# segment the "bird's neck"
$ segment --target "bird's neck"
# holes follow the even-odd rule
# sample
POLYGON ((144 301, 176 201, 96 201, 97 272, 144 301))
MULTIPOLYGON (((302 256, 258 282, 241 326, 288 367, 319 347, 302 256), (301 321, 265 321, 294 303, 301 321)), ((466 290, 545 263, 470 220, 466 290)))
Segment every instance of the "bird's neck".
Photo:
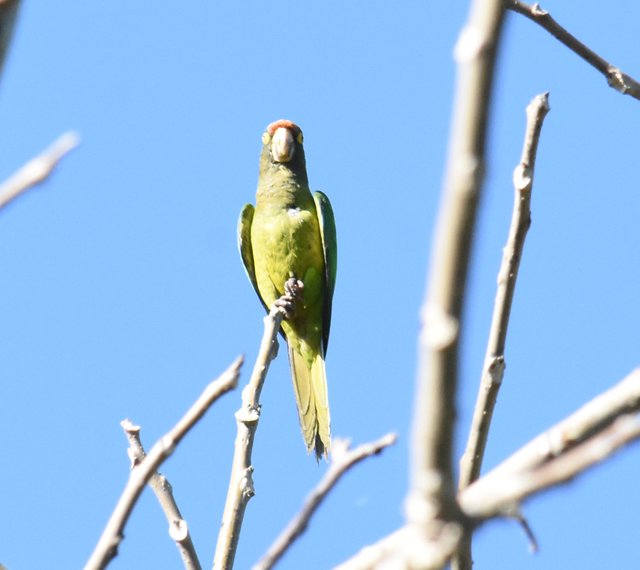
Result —
POLYGON ((297 205, 305 198, 310 195, 306 173, 298 174, 285 167, 278 165, 272 165, 270 175, 261 175, 259 179, 256 197, 257 203, 264 201, 273 202, 274 200, 281 205, 297 205))

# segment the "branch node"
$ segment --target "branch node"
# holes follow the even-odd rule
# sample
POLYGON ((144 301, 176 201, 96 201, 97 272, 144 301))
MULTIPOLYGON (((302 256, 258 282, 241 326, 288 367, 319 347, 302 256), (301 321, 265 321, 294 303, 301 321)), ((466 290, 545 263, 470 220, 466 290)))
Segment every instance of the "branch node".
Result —
POLYGON ((615 89, 617 91, 623 94, 628 94, 632 88, 630 84, 634 81, 619 68, 614 66, 609 66, 606 73, 608 85, 615 89))
POLYGON ((249 466, 242 471, 239 483, 239 489, 242 494, 243 498, 247 501, 255 495, 255 491, 253 479, 252 475, 254 470, 252 466, 249 466))
POLYGON ((176 519, 170 522, 169 529, 169 535, 175 542, 182 543, 189 537, 189 531, 187 523, 184 519, 176 519))
POLYGON ((424 325, 422 329, 423 344, 433 350, 443 350, 450 346, 457 340, 459 328, 458 320, 453 316, 447 313, 440 307, 436 305, 427 305, 424 311, 424 325))
MULTIPOLYGON (((251 425, 255 424, 259 421, 260 417, 260 406, 256 406, 244 405, 243 407, 236 411, 235 416, 236 420, 246 425, 251 425)), ((243 390, 247 390, 248 386, 243 390)))
POLYGON ((513 175, 513 182, 514 186, 519 193, 527 192, 531 190, 533 179, 533 172, 530 166, 522 163, 515 167, 513 175))
POLYGON ((549 12, 540 7, 542 6, 538 3, 537 2, 532 5, 531 10, 531 11, 534 16, 542 18, 548 16, 549 12))
POLYGON ((504 371, 506 368, 505 358, 503 354, 499 356, 495 356, 490 359, 487 370, 489 374, 490 386, 497 386, 501 385, 503 379, 504 371))

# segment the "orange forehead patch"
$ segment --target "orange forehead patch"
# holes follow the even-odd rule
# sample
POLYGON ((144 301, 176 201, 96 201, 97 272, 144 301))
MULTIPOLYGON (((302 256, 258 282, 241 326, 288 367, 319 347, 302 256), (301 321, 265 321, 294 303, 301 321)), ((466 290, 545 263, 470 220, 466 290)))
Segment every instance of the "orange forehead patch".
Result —
POLYGON ((266 131, 272 136, 278 128, 283 128, 290 129, 296 134, 302 131, 296 124, 289 120, 280 119, 280 120, 275 121, 268 125, 266 131))

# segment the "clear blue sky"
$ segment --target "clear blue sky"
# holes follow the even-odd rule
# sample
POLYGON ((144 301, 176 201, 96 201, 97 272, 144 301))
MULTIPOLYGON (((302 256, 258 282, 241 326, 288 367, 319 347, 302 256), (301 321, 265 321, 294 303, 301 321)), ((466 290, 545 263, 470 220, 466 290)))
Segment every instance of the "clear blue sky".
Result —
MULTIPOLYGON (((341 483, 282 564, 283 569, 325 569, 400 526, 406 485, 410 418, 414 391, 416 332, 447 141, 454 76, 451 51, 467 11, 466 3, 414 2, 325 3, 309 6, 291 2, 171 4, 156 9, 130 2, 25 3, 0 86, 0 179, 5 177, 68 128, 78 130, 83 142, 44 187, 27 195, 0 214, 0 561, 10 569, 79 568, 87 559, 128 476, 127 446, 118 423, 126 416, 143 426, 143 440, 148 447, 181 416, 205 385, 242 352, 252 361, 262 332, 262 309, 244 274, 236 248, 236 219, 243 204, 254 199, 261 132, 272 119, 291 118, 304 129, 310 183, 330 195, 338 223, 339 266, 328 368, 334 434, 363 443, 394 429, 401 436, 396 447, 356 468, 341 483)), ((525 106, 534 95, 549 90, 552 110, 542 134, 533 200, 533 221, 522 265, 507 350, 507 369, 486 458, 487 468, 615 382, 640 363, 638 283, 640 279, 637 170, 640 103, 609 90, 603 78, 532 23, 510 13, 498 71, 490 132, 489 167, 470 281, 460 397, 459 451, 463 444, 476 392, 500 259, 512 206, 511 173, 520 155, 525 106)), ((519 527, 509 522, 490 523, 477 535, 475 554, 479 570, 631 567, 638 562, 638 447, 562 489, 532 500, 524 508, 543 550, 532 557, 519 527)), ((327 468, 305 455, 284 350, 267 380, 254 455, 256 497, 249 503, 236 568, 247 568, 262 554, 327 468)), ((227 484, 240 391, 218 403, 164 466, 206 568, 210 566, 227 484)), ((640 74, 636 2, 568 4, 555 0, 543 5, 586 43, 637 78, 640 74)), ((154 495, 146 491, 133 515, 113 569, 181 567, 154 495)))

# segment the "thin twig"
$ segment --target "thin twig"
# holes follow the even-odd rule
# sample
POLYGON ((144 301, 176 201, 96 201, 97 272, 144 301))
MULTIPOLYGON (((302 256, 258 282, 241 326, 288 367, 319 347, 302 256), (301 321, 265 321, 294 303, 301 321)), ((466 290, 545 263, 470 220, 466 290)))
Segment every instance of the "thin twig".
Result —
POLYGON ((124 490, 91 556, 85 566, 85 570, 96 570, 105 568, 110 561, 116 556, 119 543, 123 538, 123 530, 136 502, 145 486, 153 474, 159 467, 173 452, 181 440, 193 426, 197 423, 216 400, 222 395, 236 387, 243 358, 239 357, 231 365, 218 379, 210 383, 192 406, 173 428, 157 441, 145 459, 136 469, 132 470, 124 490))
MULTIPOLYGON (((188 525, 182 516, 173 494, 172 486, 164 475, 154 470, 148 482, 161 506, 169 524, 169 535, 175 542, 186 570, 202 570, 189 530, 188 525)), ((138 468, 145 458, 146 454, 140 439, 140 426, 134 424, 128 418, 120 423, 130 444, 128 451, 132 470, 138 468)))
MULTIPOLYGON (((516 283, 526 235, 531 223, 530 205, 538 143, 544 119, 549 110, 548 93, 534 97, 527 107, 526 112, 527 120, 523 148, 520 162, 515 168, 513 177, 514 189, 514 204, 509 234, 503 253, 502 263, 498 275, 496 297, 479 390, 466 449, 461 459, 459 489, 464 489, 477 479, 480 472, 494 409, 506 366, 504 353, 509 320, 516 283)), ((472 566, 471 543, 471 535, 467 534, 461 544, 453 563, 454 570, 469 570, 472 566)))
POLYGON ((276 357, 278 345, 277 336, 280 325, 285 315, 285 310, 275 305, 264 319, 264 334, 250 380, 242 392, 242 405, 236 413, 237 433, 229 485, 213 563, 214 570, 230 570, 233 566, 245 510, 248 502, 255 493, 253 483, 251 458, 254 439, 260 416, 260 395, 271 361, 276 357))
POLYGON ((458 68, 457 85, 448 162, 434 242, 426 297, 421 312, 422 324, 419 341, 418 386, 413 424, 411 488, 407 504, 407 519, 410 524, 423 525, 435 520, 455 519, 457 512, 452 460, 453 435, 456 416, 456 402, 460 332, 467 273, 479 199, 485 168, 485 144, 494 67, 502 27, 504 4, 502 0, 477 0, 472 3, 469 19, 460 36, 455 52, 458 68))
POLYGON ((464 511, 471 517, 486 518, 510 513, 513 506, 528 496, 569 479, 614 451, 635 437, 634 428, 628 418, 619 423, 619 417, 636 418, 640 410, 640 369, 637 369, 621 382, 606 392, 598 396, 570 416, 535 438, 487 474, 459 494, 459 501, 464 511))
POLYGON ((515 520, 519 523, 525 534, 529 544, 529 549, 532 554, 538 553, 539 549, 539 545, 535 535, 530 525, 527 520, 522 513, 518 509, 512 515, 515 520))
POLYGON ((50 175, 61 159, 79 143, 79 138, 77 134, 72 132, 67 132, 61 136, 38 156, 32 159, 21 168, 8 179, 0 185, 0 210, 23 193, 43 181, 50 175))
POLYGON ((21 3, 19 0, 0 0, 0 74, 2 71, 8 49, 8 47, 12 38, 18 11, 20 7, 21 3))
POLYGON ((331 463, 325 475, 318 485, 306 499, 302 509, 274 542, 260 561, 254 566, 252 570, 270 570, 299 536, 305 531, 312 516, 320 505, 342 476, 355 465, 366 458, 380 453, 385 448, 395 443, 397 438, 396 434, 391 433, 374 442, 364 444, 353 450, 349 450, 349 441, 334 439, 332 443, 332 454, 331 463))
POLYGON ((526 17, 539 25, 606 77, 609 86, 621 93, 629 95, 640 100, 640 84, 634 79, 615 66, 604 59, 580 41, 554 20, 548 12, 542 9, 538 3, 531 5, 515 0, 507 0, 506 4, 507 8, 526 17))
POLYGON ((510 315, 518 272, 526 235, 531 223, 530 203, 533 186, 535 162, 539 137, 544 119, 549 109, 547 93, 535 97, 527 107, 527 123, 521 160, 514 171, 514 204, 510 228, 497 281, 497 290, 489 337, 477 399, 466 449, 461 461, 459 489, 464 489, 478 478, 481 467, 493 412, 505 369, 504 353, 510 315))

